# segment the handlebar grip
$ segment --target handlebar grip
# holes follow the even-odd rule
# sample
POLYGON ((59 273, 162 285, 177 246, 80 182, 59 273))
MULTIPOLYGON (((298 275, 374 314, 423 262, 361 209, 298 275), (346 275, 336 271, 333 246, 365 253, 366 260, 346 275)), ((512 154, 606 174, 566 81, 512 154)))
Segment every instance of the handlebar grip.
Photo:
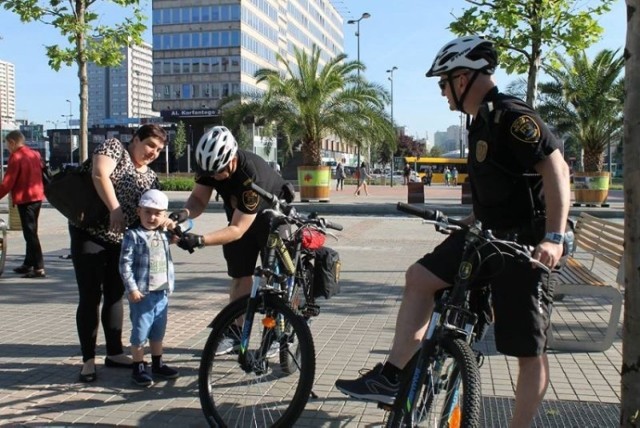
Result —
POLYGON ((343 230, 343 226, 340 224, 328 221, 325 220, 325 227, 331 229, 339 231, 341 231, 343 230))
POLYGON ((266 199, 272 204, 277 201, 277 199, 274 195, 263 189, 255 183, 251 181, 250 185, 251 189, 255 191, 257 193, 262 197, 266 199))
POLYGON ((409 204, 398 202, 397 206, 397 210, 409 214, 420 217, 426 220, 438 220, 438 211, 426 208, 419 208, 409 204))

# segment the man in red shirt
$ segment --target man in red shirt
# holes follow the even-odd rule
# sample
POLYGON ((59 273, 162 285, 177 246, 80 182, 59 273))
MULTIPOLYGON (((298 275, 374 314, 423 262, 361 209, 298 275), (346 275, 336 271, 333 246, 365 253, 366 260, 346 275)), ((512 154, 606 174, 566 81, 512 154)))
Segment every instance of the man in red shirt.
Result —
POLYGON ((17 206, 20 217, 23 233, 26 244, 26 252, 23 264, 13 269, 15 273, 23 274, 23 278, 40 278, 45 277, 43 256, 40 242, 38 236, 38 220, 44 193, 42 178, 42 161, 39 153, 26 146, 24 135, 19 131, 12 131, 6 135, 6 144, 10 153, 7 170, 0 188, 0 200, 10 192, 13 204, 17 206))

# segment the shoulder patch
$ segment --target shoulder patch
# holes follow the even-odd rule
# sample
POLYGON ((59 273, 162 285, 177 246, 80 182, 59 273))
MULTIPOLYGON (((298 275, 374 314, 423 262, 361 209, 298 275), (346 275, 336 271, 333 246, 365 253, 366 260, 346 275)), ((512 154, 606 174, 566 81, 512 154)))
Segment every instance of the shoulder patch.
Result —
POLYGON ((475 154, 477 162, 483 162, 486 158, 488 151, 488 144, 487 142, 483 140, 479 140, 476 146, 476 154, 475 154))
POLYGON ((512 123, 510 131, 513 137, 523 142, 528 143, 538 143, 540 138, 540 129, 538 125, 532 117, 527 115, 523 115, 519 117, 512 123))
POLYGON ((258 195, 255 191, 252 190, 248 190, 243 192, 242 196, 243 204, 246 208, 252 211, 256 209, 258 205, 259 200, 259 196, 258 195))

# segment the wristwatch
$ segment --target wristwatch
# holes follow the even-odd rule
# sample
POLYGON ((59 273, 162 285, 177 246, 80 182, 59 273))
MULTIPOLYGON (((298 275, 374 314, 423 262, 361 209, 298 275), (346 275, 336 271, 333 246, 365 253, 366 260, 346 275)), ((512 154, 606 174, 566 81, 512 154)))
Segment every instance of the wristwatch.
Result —
POLYGON ((547 232, 544 237, 544 240, 547 241, 552 242, 556 244, 563 244, 564 240, 564 234, 556 232, 547 232))

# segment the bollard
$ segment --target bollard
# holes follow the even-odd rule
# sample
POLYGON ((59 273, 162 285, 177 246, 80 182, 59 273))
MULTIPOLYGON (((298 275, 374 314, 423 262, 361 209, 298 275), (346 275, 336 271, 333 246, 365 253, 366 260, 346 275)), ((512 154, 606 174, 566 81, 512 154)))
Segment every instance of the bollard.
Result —
POLYGON ((8 200, 9 208, 9 230, 22 230, 20 217, 17 206, 13 204, 11 197, 10 196, 8 200))

